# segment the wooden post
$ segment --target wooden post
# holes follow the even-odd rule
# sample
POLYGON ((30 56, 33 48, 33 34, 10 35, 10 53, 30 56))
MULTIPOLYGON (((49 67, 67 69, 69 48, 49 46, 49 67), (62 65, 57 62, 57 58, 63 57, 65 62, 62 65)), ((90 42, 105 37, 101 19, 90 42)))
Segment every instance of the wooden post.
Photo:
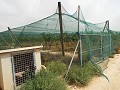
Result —
POLYGON ((61 6, 61 2, 58 2, 58 6, 59 16, 59 21, 60 29, 60 33, 61 37, 60 35, 62 49, 62 56, 65 56, 64 50, 64 46, 63 35, 63 30, 62 19, 62 15, 61 6))

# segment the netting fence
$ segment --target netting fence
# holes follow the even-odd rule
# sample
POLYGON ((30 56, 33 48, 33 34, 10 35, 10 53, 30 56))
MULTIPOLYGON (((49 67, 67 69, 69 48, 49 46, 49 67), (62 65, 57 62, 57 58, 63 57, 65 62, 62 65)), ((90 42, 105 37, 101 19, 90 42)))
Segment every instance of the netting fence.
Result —
MULTIPOLYGON (((73 53, 79 39, 78 34, 80 34, 81 40, 82 51, 80 53, 82 57, 82 62, 83 64, 87 61, 91 60, 94 64, 101 66, 102 70, 104 70, 107 66, 107 62, 103 64, 100 65, 101 62, 108 61, 108 58, 111 53, 111 44, 112 40, 111 39, 111 35, 109 27, 109 21, 101 22, 103 23, 93 24, 91 23, 86 21, 82 13, 82 11, 81 10, 79 15, 80 19, 79 21, 80 25, 80 32, 78 32, 78 11, 77 11, 72 15, 70 15, 62 6, 62 16, 63 32, 64 46, 65 52, 73 53)), ((43 49, 51 50, 54 51, 58 52, 61 51, 60 34, 60 30, 59 19, 58 8, 55 13, 52 15, 45 18, 32 23, 27 25, 15 28, 10 29, 0 33, 0 48, 1 50, 6 49, 22 47, 33 46, 39 45, 43 45, 43 49)), ((76 52, 76 56, 78 53, 79 52, 76 52)))

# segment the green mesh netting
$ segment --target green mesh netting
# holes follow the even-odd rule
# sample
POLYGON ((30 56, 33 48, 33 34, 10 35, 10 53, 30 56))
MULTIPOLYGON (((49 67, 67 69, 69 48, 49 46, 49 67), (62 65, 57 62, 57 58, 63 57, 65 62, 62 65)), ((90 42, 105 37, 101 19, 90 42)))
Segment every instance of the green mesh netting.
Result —
MULTIPOLYGON (((103 23, 94 24, 87 22, 86 21, 82 13, 82 11, 80 11, 80 32, 79 33, 78 31, 78 11, 77 11, 72 15, 70 15, 62 6, 62 10, 63 28, 63 33, 65 52, 68 52, 73 53, 74 50, 78 41, 78 32, 81 36, 82 46, 82 50, 81 55, 82 53, 82 57, 83 65, 86 61, 91 60, 94 64, 98 64, 98 65, 105 60, 108 60, 108 56, 110 55, 111 49, 111 38, 108 21, 102 22, 103 23)), ((43 48, 48 50, 57 51, 61 51, 60 36, 59 19, 58 10, 58 8, 54 14, 43 19, 21 27, 13 28, 10 30, 5 31, 0 33, 0 48, 1 50, 4 49, 14 48, 30 46, 42 45, 44 46, 43 48)), ((104 67, 103 70, 106 68, 107 64, 103 63, 106 65, 101 65, 101 67, 104 67)))

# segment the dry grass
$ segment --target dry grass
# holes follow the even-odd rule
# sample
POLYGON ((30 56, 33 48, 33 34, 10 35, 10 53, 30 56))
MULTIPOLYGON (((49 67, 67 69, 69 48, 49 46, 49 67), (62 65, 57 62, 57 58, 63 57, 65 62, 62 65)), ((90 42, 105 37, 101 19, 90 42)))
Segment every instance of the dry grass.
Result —
POLYGON ((120 46, 119 46, 115 48, 116 53, 119 54, 120 54, 120 46))

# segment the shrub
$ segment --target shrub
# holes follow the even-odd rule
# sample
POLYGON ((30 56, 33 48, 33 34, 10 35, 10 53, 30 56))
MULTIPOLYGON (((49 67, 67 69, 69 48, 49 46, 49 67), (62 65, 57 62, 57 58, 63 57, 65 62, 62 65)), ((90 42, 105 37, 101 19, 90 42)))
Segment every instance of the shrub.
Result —
POLYGON ((49 62, 46 64, 47 70, 54 74, 54 75, 61 76, 59 75, 64 75, 66 71, 67 67, 66 68, 66 63, 65 65, 62 61, 58 60, 59 61, 55 61, 49 62))
MULTIPOLYGON (((57 54, 50 53, 42 52, 41 55, 42 64, 44 64, 48 62, 61 60, 62 61, 66 64, 69 65, 70 61, 72 57, 71 56, 67 56, 67 54, 65 57, 61 57, 63 56, 59 53, 57 54)), ((78 63, 78 58, 75 57, 73 63, 78 63)))
POLYGON ((110 54, 109 57, 110 58, 114 58, 114 54, 110 54))
POLYGON ((98 70, 91 62, 87 62, 87 63, 82 66, 82 67, 78 65, 76 65, 74 64, 71 68, 66 79, 68 80, 66 81, 70 84, 76 84, 80 86, 84 86, 87 85, 92 78, 93 76, 98 75, 99 75, 99 71, 98 70))
POLYGON ((42 52, 41 55, 41 59, 43 64, 48 63, 46 62, 54 61, 52 60, 57 61, 58 59, 62 59, 62 58, 61 54, 57 53, 59 54, 54 54, 50 53, 46 52, 48 53, 44 52, 42 52))
POLYGON ((120 46, 119 46, 115 48, 116 53, 119 54, 120 54, 120 46))
POLYGON ((66 90, 66 83, 58 78, 59 77, 54 76, 51 72, 43 70, 44 71, 39 71, 41 72, 37 73, 33 80, 31 80, 27 81, 24 85, 21 86, 20 90, 66 90))

